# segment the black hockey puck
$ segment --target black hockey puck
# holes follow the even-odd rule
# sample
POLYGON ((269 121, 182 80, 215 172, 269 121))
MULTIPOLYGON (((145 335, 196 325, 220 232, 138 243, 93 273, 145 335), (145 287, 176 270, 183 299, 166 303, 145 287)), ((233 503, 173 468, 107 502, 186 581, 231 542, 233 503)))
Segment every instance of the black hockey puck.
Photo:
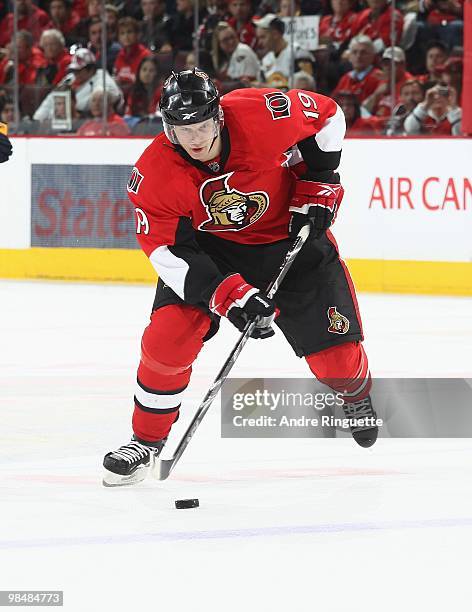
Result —
POLYGON ((194 508, 199 507, 199 500, 197 499, 185 499, 183 500, 176 500, 175 503, 175 507, 178 509, 194 508))

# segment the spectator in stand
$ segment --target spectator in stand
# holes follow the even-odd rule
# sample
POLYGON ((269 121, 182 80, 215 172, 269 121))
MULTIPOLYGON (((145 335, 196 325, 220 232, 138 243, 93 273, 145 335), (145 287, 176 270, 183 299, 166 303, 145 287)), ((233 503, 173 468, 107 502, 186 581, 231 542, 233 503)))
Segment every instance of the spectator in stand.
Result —
POLYGON ((444 64, 448 57, 447 47, 440 41, 433 41, 428 44, 426 52, 426 57, 425 61, 427 73, 416 77, 420 82, 425 83, 429 81, 439 81, 441 76, 438 67, 444 64))
POLYGON ((399 47, 390 47, 384 50, 382 58, 382 65, 383 79, 379 84, 376 90, 363 102, 363 106, 368 112, 377 116, 381 116, 385 117, 390 116, 392 110, 398 103, 401 88, 404 82, 415 78, 406 69, 406 60, 404 51, 399 47), (390 89, 392 58, 395 69, 395 92, 393 102, 392 99, 390 89))
POLYGON ((435 38, 440 40, 445 43, 448 49, 452 49, 455 46, 462 46, 463 42, 463 22, 464 0, 423 0, 420 4, 420 8, 418 24, 420 30, 419 34, 421 38, 435 38))
POLYGON ((80 21, 76 29, 77 41, 75 42, 80 42, 81 44, 85 44, 87 40, 88 36, 88 30, 90 22, 93 18, 100 18, 101 14, 101 4, 100 0, 87 0, 86 9, 86 14, 80 21))
POLYGON ((405 135, 404 123, 405 119, 424 98, 424 88, 418 80, 410 80, 404 82, 401 87, 399 96, 398 103, 390 112, 390 117, 385 117, 385 133, 390 136, 397 135, 405 135))
POLYGON ((404 106, 406 115, 407 114, 411 113, 418 104, 424 100, 424 89, 419 80, 415 79, 405 81, 402 85, 400 89, 399 103, 404 106))
POLYGON ((76 42, 76 29, 80 21, 80 18, 77 12, 72 9, 72 0, 51 0, 49 4, 49 12, 54 29, 59 30, 63 35, 65 39, 65 43, 68 47, 76 42))
POLYGON ((257 45, 256 28, 252 19, 253 14, 252 7, 250 0, 229 0, 228 9, 231 17, 227 20, 230 26, 231 25, 238 35, 240 42, 246 44, 255 50, 257 45))
POLYGON ((319 35, 320 43, 325 44, 332 44, 338 47, 351 39, 353 25, 357 18, 357 14, 352 9, 354 0, 331 0, 332 15, 326 15, 321 18, 319 26, 319 35))
POLYGON ((107 115, 107 121, 104 127, 102 122, 103 114, 103 101, 104 93, 102 89, 97 89, 92 94, 90 100, 90 112, 92 119, 84 123, 77 131, 78 136, 89 136, 122 137, 130 134, 130 130, 124 119, 114 112, 113 105, 115 101, 112 95, 107 95, 107 105, 106 109, 107 115))
MULTIPOLYGON (((171 16, 167 22, 167 31, 170 44, 175 51, 190 51, 193 47, 194 17, 194 4, 193 0, 176 0, 176 13, 171 16)), ((199 16, 199 24, 203 19, 205 14, 203 11, 199 16)))
POLYGON ((462 93, 463 67, 463 61, 462 57, 451 57, 441 66, 437 68, 441 75, 440 80, 441 84, 452 87, 457 92, 457 96, 459 101, 459 105, 461 105, 462 93))
POLYGON ((136 80, 133 85, 128 96, 125 114, 130 117, 144 117, 155 114, 160 97, 162 89, 160 85, 161 77, 159 64, 157 58, 153 56, 149 56, 142 59, 138 69, 136 80))
POLYGON ((101 10, 102 0, 87 0, 87 17, 89 18, 93 17, 100 16, 101 10))
POLYGON ((186 56, 183 69, 188 70, 192 70, 196 67, 201 69, 210 76, 219 90, 221 90, 219 82, 215 75, 211 53, 209 53, 204 50, 199 50, 199 60, 197 65, 194 52, 190 51, 186 56))
MULTIPOLYGON (((286 17, 292 17, 292 0, 279 0, 277 16, 281 18, 286 17)), ((300 0, 294 0, 294 16, 300 16, 300 0)))
POLYGON ((457 93, 453 87, 437 84, 429 88, 426 92, 424 101, 417 105, 415 108, 405 120, 404 125, 407 134, 419 134, 452 135, 456 136, 461 135, 461 127, 462 109, 458 106, 457 93))
POLYGON ((165 0, 141 0, 141 7, 143 15, 143 19, 140 24, 140 42, 153 51, 171 51, 167 29, 167 24, 169 17, 166 13, 166 7, 165 0))
POLYGON ((340 91, 332 97, 340 106, 344 113, 346 124, 346 136, 369 135, 380 134, 384 121, 376 117, 371 117, 365 118, 361 117, 361 105, 356 95, 349 91, 340 91))
POLYGON ((399 10, 393 10, 389 0, 366 0, 369 7, 359 13, 352 27, 352 35, 364 34, 370 37, 373 42, 376 53, 380 53, 387 47, 392 45, 391 36, 391 26, 392 14, 394 20, 395 42, 400 41, 403 27, 403 16, 399 10))
MULTIPOLYGON (((4 49, 0 49, 0 85, 6 83, 7 83, 13 65, 10 59, 10 52, 8 48, 4 49)), ((3 96, 3 88, 0 88, 0 100, 3 96)))
POLYGON ((316 92, 316 82, 313 76, 305 71, 301 70, 294 73, 293 78, 293 89, 302 89, 307 91, 311 91, 316 92))
POLYGON ((40 41, 40 48, 42 49, 46 62, 44 67, 39 68, 36 79, 36 84, 43 86, 54 86, 60 83, 65 76, 72 58, 69 52, 65 47, 65 40, 62 32, 56 29, 52 29, 43 31, 40 41))
MULTIPOLYGON (((95 55, 98 67, 103 67, 102 64, 101 52, 102 48, 102 20, 98 17, 94 17, 89 20, 89 24, 87 48, 95 55)), ((121 49, 121 45, 116 41, 114 39, 114 32, 112 28, 110 29, 107 28, 107 69, 110 74, 112 73, 117 56, 121 49)))
POLYGON ((87 0, 73 0, 73 10, 78 14, 80 19, 85 18, 87 15, 87 0))
POLYGON ((206 6, 207 10, 207 14, 203 21, 198 34, 200 48, 209 53, 212 51, 213 33, 218 23, 228 21, 229 17, 227 10, 226 0, 207 0, 206 6))
MULTIPOLYGON (((263 80, 270 86, 283 87, 287 86, 291 70, 291 66, 292 56, 290 47, 284 37, 285 25, 282 20, 275 15, 269 13, 253 22, 257 27, 258 50, 260 50, 262 55, 261 66, 263 80)), ((299 45, 295 49, 299 51, 299 45)))
MULTIPOLYGON (((18 65, 19 81, 20 85, 33 85, 36 81, 39 69, 46 67, 46 61, 40 49, 33 45, 33 35, 28 31, 24 30, 20 30, 17 34, 16 40, 19 66, 18 65)), ((4 73, 0 77, 0 82, 8 83, 13 81, 14 75, 14 70, 12 54, 12 44, 10 44, 8 58, 4 66, 4 73)))
POLYGON ((234 29, 227 22, 220 22, 217 26, 213 34, 212 57, 214 70, 218 79, 223 80, 237 80, 249 82, 254 81, 259 78, 261 66, 256 54, 248 45, 241 43, 234 29))
POLYGON ((151 54, 150 50, 138 42, 139 34, 139 24, 133 17, 126 17, 119 20, 118 25, 118 40, 122 47, 116 58, 114 66, 114 76, 117 83, 121 86, 129 86, 135 81, 138 68, 143 58, 151 54))
POLYGON ((361 103, 372 94, 376 91, 383 77, 381 70, 374 67, 375 53, 373 42, 367 35, 359 35, 352 39, 349 45, 348 57, 353 69, 342 76, 333 93, 337 93, 341 91, 348 91, 354 94, 361 103))
POLYGON ((118 24, 120 16, 119 13, 119 9, 113 4, 105 4, 105 15, 107 27, 107 39, 117 43, 118 33, 118 24))
MULTIPOLYGON (((69 84, 75 93, 77 111, 83 115, 88 111, 92 93, 98 89, 103 89, 103 79, 105 76, 105 86, 107 91, 114 100, 117 107, 121 104, 123 99, 122 92, 108 72, 103 73, 103 69, 97 69, 95 57, 91 51, 80 47, 76 51, 69 68, 71 75, 69 84)), ((34 119, 39 121, 52 118, 53 100, 51 92, 43 101, 34 114, 34 119)))
POLYGON ((8 97, 0 97, 0 122, 6 124, 13 123, 14 119, 14 107, 13 100, 8 97))
MULTIPOLYGON (((38 42, 43 30, 53 28, 49 15, 41 9, 33 4, 32 0, 15 0, 17 5, 18 17, 18 30, 28 31, 31 35, 34 43, 38 42)), ((0 24, 0 47, 4 47, 12 40, 13 34, 13 13, 11 10, 4 18, 0 24)))

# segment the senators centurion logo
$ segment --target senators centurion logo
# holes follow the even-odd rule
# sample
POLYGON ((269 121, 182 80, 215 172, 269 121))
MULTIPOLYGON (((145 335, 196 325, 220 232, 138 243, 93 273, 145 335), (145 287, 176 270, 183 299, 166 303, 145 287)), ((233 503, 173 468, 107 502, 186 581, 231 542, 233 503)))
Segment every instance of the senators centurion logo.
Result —
POLYGON ((345 334, 349 331, 350 324, 349 320, 343 315, 338 312, 336 306, 332 306, 328 308, 327 314, 330 324, 328 328, 328 332, 339 334, 345 334))
POLYGON ((239 231, 259 220, 269 207, 269 198, 266 192, 261 191, 244 193, 230 186, 229 181, 234 172, 231 172, 216 178, 211 178, 204 182, 200 189, 200 199, 207 212, 208 219, 200 224, 198 229, 211 232, 222 231, 239 231))

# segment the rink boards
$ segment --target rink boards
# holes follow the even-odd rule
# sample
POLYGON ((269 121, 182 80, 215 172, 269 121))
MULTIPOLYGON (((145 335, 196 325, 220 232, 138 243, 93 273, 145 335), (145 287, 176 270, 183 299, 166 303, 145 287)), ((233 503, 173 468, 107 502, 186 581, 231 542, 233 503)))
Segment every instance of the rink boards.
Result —
MULTIPOLYGON (((345 144, 341 168, 346 193, 333 231, 343 257, 347 260, 357 288, 366 291, 472 295, 472 141, 468 139, 348 139, 345 144)), ((137 247, 134 231, 134 216, 126 195, 126 182, 133 164, 150 141, 138 139, 14 138, 14 155, 9 162, 0 166, 2 186, 0 212, 0 278, 39 278, 127 282, 154 282, 156 276, 148 260, 137 247)))

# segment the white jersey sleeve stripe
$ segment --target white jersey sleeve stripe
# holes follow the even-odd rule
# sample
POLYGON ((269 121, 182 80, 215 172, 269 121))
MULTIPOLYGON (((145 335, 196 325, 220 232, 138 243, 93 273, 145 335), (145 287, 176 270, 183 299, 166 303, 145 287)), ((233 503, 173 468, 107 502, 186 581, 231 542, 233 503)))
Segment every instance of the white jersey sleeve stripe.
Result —
POLYGON ((164 283, 170 287, 178 296, 184 299, 184 290, 185 282, 189 267, 187 262, 171 253, 167 246, 159 246, 151 254, 149 258, 153 266, 164 283))
POLYGON ((326 152, 334 152, 341 151, 346 128, 345 118, 342 109, 337 105, 336 113, 327 119, 321 130, 315 135, 315 139, 321 151, 326 152))

